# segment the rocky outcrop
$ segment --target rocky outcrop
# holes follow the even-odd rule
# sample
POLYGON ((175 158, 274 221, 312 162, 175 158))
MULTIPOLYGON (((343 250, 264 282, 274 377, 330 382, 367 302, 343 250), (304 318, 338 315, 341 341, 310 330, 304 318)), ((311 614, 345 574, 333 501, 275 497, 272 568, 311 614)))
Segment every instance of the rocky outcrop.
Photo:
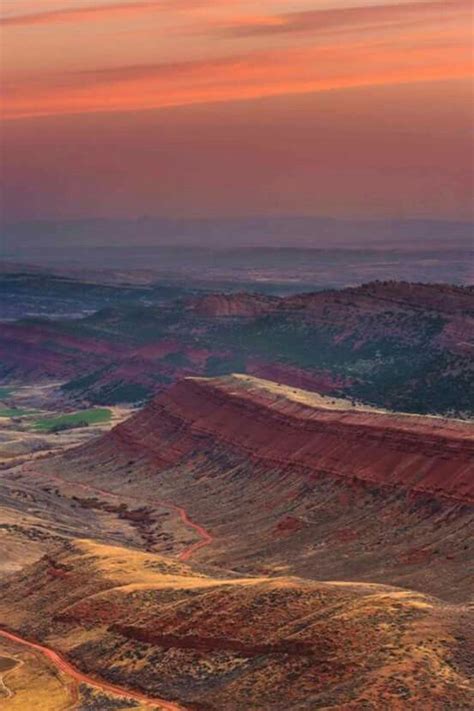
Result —
POLYGON ((356 408, 343 403, 245 376, 231 376, 217 379, 188 378, 157 398, 139 413, 107 434, 100 445, 102 449, 137 453, 152 461, 155 467, 169 468, 194 453, 221 445, 259 464, 300 471, 307 478, 328 475, 350 481, 357 480, 383 487, 396 488, 466 502, 474 501, 474 428, 471 423, 432 417, 423 417, 356 408))
POLYGON ((231 376, 214 379, 190 378, 178 383, 130 419, 96 441, 47 462, 47 472, 125 497, 154 509, 163 499, 187 510, 191 519, 210 533, 210 543, 203 545, 192 536, 188 543, 200 561, 254 575, 283 569, 297 575, 318 580, 354 580, 387 583, 420 590, 451 601, 463 601, 473 593, 468 571, 472 560, 471 532, 474 524, 473 489, 474 440, 472 423, 433 417, 422 417, 360 408, 343 401, 245 376, 231 376))

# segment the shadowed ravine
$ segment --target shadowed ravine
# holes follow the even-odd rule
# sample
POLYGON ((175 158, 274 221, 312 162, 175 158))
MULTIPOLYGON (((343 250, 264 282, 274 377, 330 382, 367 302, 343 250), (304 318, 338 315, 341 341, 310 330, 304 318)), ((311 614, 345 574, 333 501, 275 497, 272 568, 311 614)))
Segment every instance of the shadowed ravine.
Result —
MULTIPOLYGON (((153 499, 148 499, 149 503, 159 507, 169 508, 177 514, 183 523, 197 533, 200 539, 183 549, 177 556, 180 561, 187 561, 198 550, 212 543, 214 537, 202 526, 194 522, 184 508, 164 499, 155 498, 153 499)), ((109 490, 92 486, 92 485, 74 482, 74 486, 90 493, 98 494, 119 500, 123 497, 109 490)), ((48 474, 47 478, 59 484, 66 485, 70 482, 60 477, 48 474)), ((44 477, 43 473, 24 468, 28 475, 44 477)), ((126 498, 132 501, 142 502, 144 498, 127 494, 126 498)))

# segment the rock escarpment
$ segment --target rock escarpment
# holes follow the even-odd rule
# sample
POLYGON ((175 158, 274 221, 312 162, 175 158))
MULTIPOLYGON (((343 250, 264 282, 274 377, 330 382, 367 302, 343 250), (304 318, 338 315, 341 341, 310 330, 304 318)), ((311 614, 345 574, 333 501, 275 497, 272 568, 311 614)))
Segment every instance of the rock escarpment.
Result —
POLYGON ((183 458, 206 446, 220 444, 260 464, 301 471, 304 476, 330 475, 351 481, 355 479, 384 487, 399 487, 407 490, 470 503, 474 502, 474 427, 469 423, 439 418, 420 417, 352 407, 348 404, 243 376, 233 376, 219 379, 188 378, 155 400, 137 415, 113 430, 103 444, 123 450, 137 450, 159 467, 173 466, 183 458))
POLYGON ((358 408, 346 403, 241 375, 214 379, 186 379, 103 437, 46 464, 60 476, 119 494, 152 506, 153 500, 163 499, 183 507, 212 534, 212 543, 196 550, 195 557, 201 561, 232 568, 243 574, 287 571, 318 580, 358 580, 406 586, 453 600, 464 600, 472 591, 472 531, 474 526, 473 487, 473 427, 469 422, 412 416, 358 408))

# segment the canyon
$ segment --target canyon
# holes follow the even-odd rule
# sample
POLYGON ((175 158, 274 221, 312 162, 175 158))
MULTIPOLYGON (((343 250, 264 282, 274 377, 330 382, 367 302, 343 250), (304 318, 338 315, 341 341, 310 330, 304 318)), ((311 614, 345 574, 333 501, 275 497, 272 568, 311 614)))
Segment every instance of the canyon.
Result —
POLYGON ((467 533, 472 527, 474 435, 471 423, 442 418, 398 414, 367 408, 248 376, 238 375, 212 379, 187 378, 102 437, 48 462, 48 471, 70 480, 144 499, 147 491, 184 507, 214 535, 216 543, 197 552, 198 561, 232 567, 240 572, 260 573, 275 568, 321 579, 361 580, 411 586, 437 595, 465 599, 473 580, 468 573, 473 551, 467 533))
POLYGON ((472 701, 469 665, 473 642, 469 604, 473 581, 472 558, 474 433, 471 422, 385 411, 243 375, 214 378, 189 377, 107 432, 76 446, 6 471, 13 495, 8 506, 20 506, 22 525, 5 532, 11 545, 34 533, 38 547, 27 565, 0 580, 2 632, 11 653, 31 644, 77 682, 94 710, 97 699, 119 699, 138 708, 228 709, 341 708, 405 708, 407 704, 438 709, 469 709, 472 701), (60 516, 55 524, 45 516, 52 498, 60 516), (28 502, 35 501, 35 521, 20 502, 29 490, 28 502), (32 492, 43 492, 43 503, 32 492))
POLYGON ((2 323, 0 339, 14 366, 1 395, 7 413, 19 413, 3 426, 0 490, 0 659, 0 706, 10 711, 41 705, 43 711, 137 709, 208 711, 312 709, 471 709, 473 704, 472 667, 474 636, 472 617, 474 497, 474 429, 467 404, 454 414, 441 395, 433 406, 416 401, 414 393, 427 384, 416 370, 406 379, 411 360, 433 364, 426 376, 438 394, 443 392, 434 375, 465 389, 465 404, 469 402, 472 297, 470 288, 376 283, 352 289, 282 297, 236 293, 194 295, 153 306, 115 304, 79 320, 2 323), (105 421, 85 427, 78 413, 72 429, 39 433, 31 429, 27 407, 58 409, 90 407, 101 392, 117 393, 115 383, 148 401, 135 408, 113 407, 105 421), (410 412, 392 407, 398 377, 410 412), (378 380, 389 366, 393 377, 384 391, 378 380), (226 373, 235 359, 245 365, 244 372, 226 373), (40 384, 18 387, 14 378, 30 378, 40 384), (369 386, 378 392, 375 398, 355 396, 369 386))

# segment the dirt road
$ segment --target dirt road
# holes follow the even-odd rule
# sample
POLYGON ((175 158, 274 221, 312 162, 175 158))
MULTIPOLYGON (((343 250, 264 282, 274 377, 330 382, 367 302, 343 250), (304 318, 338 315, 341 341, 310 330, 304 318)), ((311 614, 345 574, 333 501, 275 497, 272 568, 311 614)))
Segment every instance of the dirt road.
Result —
MULTIPOLYGON (((34 650, 40 653, 50 661, 62 672, 71 677, 78 683, 84 683, 100 690, 104 692, 113 694, 121 697, 138 701, 153 708, 157 708, 169 711, 185 711, 185 707, 159 698, 151 698, 142 693, 126 689, 102 680, 95 679, 81 672, 55 651, 43 645, 23 638, 16 634, 0 628, 0 636, 10 641, 34 650)), ((74 705, 77 699, 73 701, 74 705)), ((77 698, 77 691, 75 695, 77 698)))
MULTIPOLYGON (((123 688, 107 682, 93 678, 81 672, 55 651, 43 645, 23 638, 16 634, 0 628, 0 636, 18 644, 25 646, 42 654, 61 671, 79 683, 85 683, 104 692, 114 694, 124 698, 133 699, 151 707, 156 707, 169 711, 185 711, 185 707, 163 699, 149 697, 144 694, 123 688)), ((187 560, 198 550, 213 542, 213 537, 204 527, 192 521, 185 509, 171 502, 159 499, 149 500, 149 504, 170 509, 177 513, 184 524, 197 533, 200 539, 186 547, 177 557, 181 560, 187 560)), ((75 486, 90 493, 97 494, 118 499, 130 499, 138 501, 144 501, 138 497, 128 496, 124 497, 113 492, 82 483, 72 482, 50 475, 45 476, 59 484, 75 486)), ((44 476, 30 469, 26 470, 29 475, 44 476)), ((75 692, 77 697, 77 688, 75 692)))
MULTIPOLYGON (((200 540, 193 543, 188 546, 177 556, 179 560, 186 561, 196 552, 200 549, 212 543, 214 539, 212 535, 202 526, 193 521, 185 509, 167 500, 159 499, 154 499, 146 499, 147 506, 148 505, 171 509, 172 511, 176 512, 185 525, 195 531, 198 535, 200 540)), ((24 467, 24 471, 30 475, 45 478, 63 486, 67 485, 79 488, 84 491, 91 494, 100 495, 118 500, 122 500, 126 499, 144 504, 145 498, 131 495, 121 495, 114 492, 96 487, 91 485, 68 480, 54 475, 41 473, 29 468, 24 467)))

